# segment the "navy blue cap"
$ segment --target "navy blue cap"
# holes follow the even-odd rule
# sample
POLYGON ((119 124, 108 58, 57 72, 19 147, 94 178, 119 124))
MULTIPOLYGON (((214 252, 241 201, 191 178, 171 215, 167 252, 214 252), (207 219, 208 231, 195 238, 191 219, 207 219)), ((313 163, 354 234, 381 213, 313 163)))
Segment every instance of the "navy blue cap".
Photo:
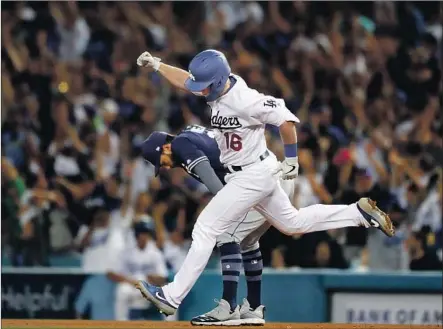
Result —
POLYGON ((155 226, 151 218, 145 218, 137 222, 133 225, 134 232, 137 237, 140 233, 149 233, 155 238, 156 231, 155 230, 155 226))
POLYGON ((155 176, 157 176, 160 168, 160 159, 162 152, 162 147, 166 142, 170 135, 164 132, 155 131, 143 142, 141 146, 142 150, 142 156, 155 167, 155 176))

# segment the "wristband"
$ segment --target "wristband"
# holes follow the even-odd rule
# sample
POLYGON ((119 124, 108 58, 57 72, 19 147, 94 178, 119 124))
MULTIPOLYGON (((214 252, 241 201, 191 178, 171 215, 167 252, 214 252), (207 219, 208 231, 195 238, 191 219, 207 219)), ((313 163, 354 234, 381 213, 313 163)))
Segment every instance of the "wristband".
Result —
POLYGON ((154 59, 152 66, 155 72, 157 72, 159 70, 161 62, 161 59, 157 57, 153 57, 153 61, 154 59))
POLYGON ((285 157, 289 158, 293 158, 297 157, 297 143, 293 143, 295 144, 288 144, 284 145, 284 149, 285 157))

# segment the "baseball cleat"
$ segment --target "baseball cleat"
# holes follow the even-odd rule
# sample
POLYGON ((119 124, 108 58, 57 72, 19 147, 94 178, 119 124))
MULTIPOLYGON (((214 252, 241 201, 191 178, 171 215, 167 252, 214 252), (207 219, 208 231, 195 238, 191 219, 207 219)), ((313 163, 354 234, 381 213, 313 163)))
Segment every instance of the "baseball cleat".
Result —
POLYGON ((191 325, 210 326, 237 326, 241 325, 239 306, 236 307, 234 311, 231 311, 230 303, 223 299, 219 301, 215 300, 216 303, 218 303, 217 307, 209 312, 199 316, 195 317, 191 320, 191 325))
POLYGON ((147 282, 139 280, 135 287, 142 293, 143 297, 154 304, 158 308, 160 312, 166 315, 172 315, 176 312, 177 308, 175 307, 167 301, 165 296, 161 287, 158 287, 151 285, 147 282))
POLYGON ((395 233, 394 227, 391 220, 387 214, 382 211, 376 206, 376 202, 368 198, 361 198, 357 203, 357 207, 358 209, 365 219, 370 225, 372 227, 379 229, 388 236, 392 237, 395 233))
POLYGON ((247 298, 243 299, 243 303, 240 308, 240 314, 241 324, 244 325, 253 325, 260 326, 265 324, 264 316, 265 306, 261 305, 254 309, 251 308, 249 303, 247 299, 245 299, 247 298))

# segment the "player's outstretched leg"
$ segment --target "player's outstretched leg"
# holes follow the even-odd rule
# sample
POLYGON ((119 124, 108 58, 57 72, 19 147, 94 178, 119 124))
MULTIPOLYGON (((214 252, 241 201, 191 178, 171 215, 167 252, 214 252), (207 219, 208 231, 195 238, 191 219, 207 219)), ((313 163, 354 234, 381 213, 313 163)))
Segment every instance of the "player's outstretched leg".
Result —
POLYGON ((239 244, 235 242, 229 242, 219 246, 223 279, 223 296, 221 301, 216 301, 218 304, 216 308, 205 314, 195 317, 191 320, 191 324, 196 325, 218 325, 229 326, 240 325, 239 321, 240 317, 239 308, 237 304, 237 293, 238 285, 242 263, 242 258, 239 244))
POLYGON ((243 303, 240 308, 240 317, 242 321, 242 325, 264 325, 265 322, 264 317, 264 313, 265 307, 261 303, 261 286, 263 267, 262 255, 257 242, 251 250, 242 253, 242 257, 246 280, 247 282, 247 298, 243 300, 243 303))
POLYGON ((292 235, 296 233, 305 233, 350 227, 363 226, 367 228, 372 227, 379 229, 389 237, 394 236, 394 228, 389 216, 382 211, 377 207, 375 202, 368 198, 362 198, 356 203, 349 205, 326 205, 318 204, 298 209, 293 208, 280 185, 273 192, 255 207, 263 215, 278 229, 282 232, 288 235, 292 235))

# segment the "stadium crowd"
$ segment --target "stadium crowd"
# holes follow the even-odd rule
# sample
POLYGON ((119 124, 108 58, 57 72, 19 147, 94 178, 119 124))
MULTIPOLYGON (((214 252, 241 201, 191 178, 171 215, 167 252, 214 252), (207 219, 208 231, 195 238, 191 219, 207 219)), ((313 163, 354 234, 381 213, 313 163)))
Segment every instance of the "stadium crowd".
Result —
MULTIPOLYGON (((146 49, 167 62, 185 68, 194 54, 205 48, 215 48, 226 53, 233 72, 243 77, 252 88, 285 99, 287 105, 302 121, 298 128, 300 172, 294 204, 297 208, 319 203, 351 203, 366 195, 374 199, 383 210, 389 213, 398 228, 395 238, 387 238, 381 233, 358 228, 286 237, 273 228, 262 239, 261 246, 265 265, 279 269, 287 267, 405 270, 441 270, 442 230, 442 155, 441 66, 442 28, 439 22, 439 2, 274 2, 79 2, 2 2, 1 18, 2 48, 2 131, 2 261, 8 258, 13 266, 50 266, 50 255, 82 253, 85 270, 104 271, 103 259, 115 255, 112 250, 126 240, 133 224, 141 220, 151 221, 155 229, 154 237, 170 268, 177 268, 186 254, 194 221, 211 197, 207 189, 180 169, 163 172, 155 178, 153 168, 141 158, 140 144, 154 129, 176 133, 189 124, 210 125, 205 100, 173 89, 155 73, 138 68, 135 60, 146 49)), ((268 127, 268 147, 280 158, 283 154, 277 129, 268 127)))

